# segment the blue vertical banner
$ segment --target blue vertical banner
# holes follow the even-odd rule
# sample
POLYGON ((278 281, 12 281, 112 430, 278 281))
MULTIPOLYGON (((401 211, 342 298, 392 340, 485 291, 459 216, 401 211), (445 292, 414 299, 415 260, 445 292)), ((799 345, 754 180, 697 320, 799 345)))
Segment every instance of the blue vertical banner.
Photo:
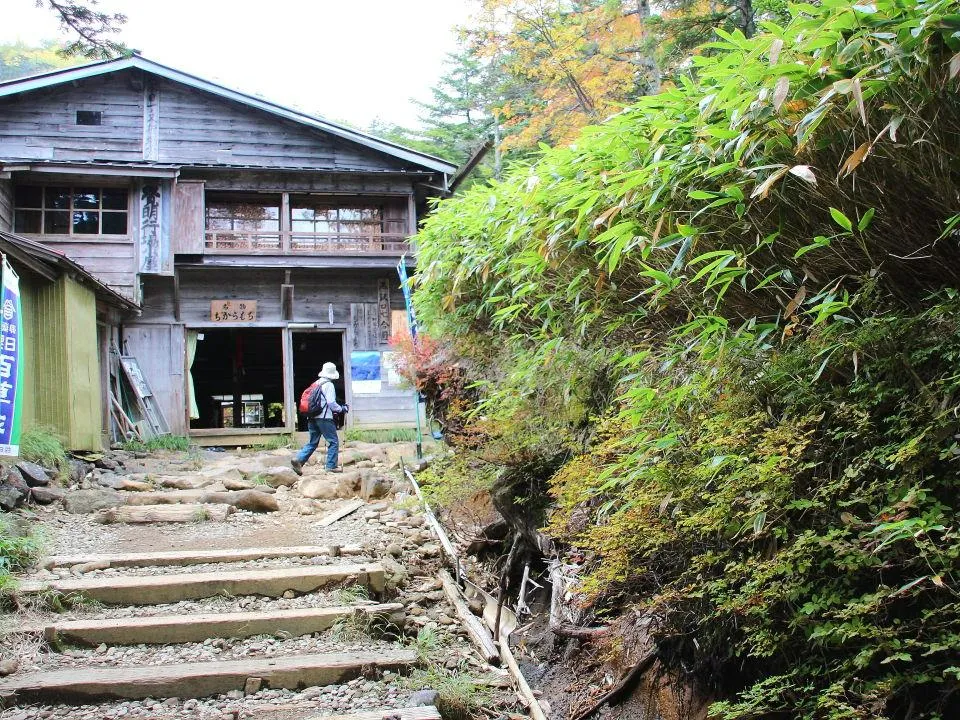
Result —
POLYGON ((417 333, 417 326, 411 299, 410 282, 407 273, 405 261, 405 256, 403 256, 398 264, 397 269, 405 302, 408 318, 409 329, 412 337, 416 339, 417 333))
POLYGON ((22 415, 23 361, 21 304, 19 286, 19 279, 5 255, 2 258, 2 293, 0 293, 0 455, 9 456, 19 456, 19 449, 22 415))

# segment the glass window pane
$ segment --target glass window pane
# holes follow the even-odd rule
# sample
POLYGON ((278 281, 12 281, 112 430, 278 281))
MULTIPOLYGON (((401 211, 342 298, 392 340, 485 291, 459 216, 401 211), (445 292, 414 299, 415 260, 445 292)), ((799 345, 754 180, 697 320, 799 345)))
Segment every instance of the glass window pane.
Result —
POLYGON ((18 233, 41 233, 41 211, 37 210, 15 210, 14 231, 18 233))
POLYGON ((314 222, 311 220, 295 220, 292 221, 292 230, 295 232, 303 232, 310 233, 314 232, 314 222))
POLYGON ((232 222, 230 219, 226 219, 214 217, 208 217, 206 223, 206 229, 213 230, 232 230, 232 222))
POLYGON ((360 210, 362 220, 373 221, 380 221, 380 208, 364 208, 360 210))
POLYGON ((292 218, 294 221, 301 220, 313 220, 316 211, 312 208, 292 208, 292 218))
POLYGON ((102 215, 102 234, 112 234, 123 235, 127 234, 127 212, 104 212, 102 215))
POLYGON ((99 200, 100 190, 93 188, 77 188, 74 192, 74 208, 79 209, 97 209, 99 206, 99 200))
POLYGON ((73 213, 73 230, 74 234, 99 234, 99 213, 93 212, 77 211, 73 213))
POLYGON ((48 187, 44 189, 45 201, 45 207, 49 209, 70 209, 70 194, 70 188, 48 187))
POLYGON ((41 208, 43 189, 39 187, 24 186, 15 188, 15 206, 27 208, 41 208))
POLYGON ((70 231, 70 213, 66 211, 46 211, 44 214, 44 227, 43 232, 47 234, 68 234, 70 231))
POLYGON ((356 208, 339 208, 339 219, 342 221, 354 221, 362 219, 363 210, 356 208))
POLYGON ((121 210, 127 210, 128 206, 128 191, 123 188, 111 188, 102 190, 102 207, 106 209, 121 210))
POLYGON ((337 223, 334 221, 320 220, 315 223, 315 232, 327 234, 335 234, 337 231, 337 223))

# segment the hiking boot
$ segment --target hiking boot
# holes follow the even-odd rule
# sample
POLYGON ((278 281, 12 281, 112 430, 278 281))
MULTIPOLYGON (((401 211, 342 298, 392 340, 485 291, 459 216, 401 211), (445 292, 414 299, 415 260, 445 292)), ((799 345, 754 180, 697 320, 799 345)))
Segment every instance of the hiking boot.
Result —
POLYGON ((333 468, 326 468, 326 472, 331 473, 341 473, 343 472, 341 468, 337 467, 333 468))
POLYGON ((296 474, 301 476, 303 475, 302 470, 303 463, 295 458, 290 462, 292 468, 296 474))

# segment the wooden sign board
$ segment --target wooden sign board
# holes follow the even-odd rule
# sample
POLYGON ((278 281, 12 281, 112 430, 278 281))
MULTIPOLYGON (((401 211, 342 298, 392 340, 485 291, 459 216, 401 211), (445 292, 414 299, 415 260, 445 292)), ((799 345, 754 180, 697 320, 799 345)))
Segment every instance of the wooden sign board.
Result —
POLYGON ((254 322, 257 318, 257 301, 253 300, 211 300, 210 319, 214 322, 254 322))

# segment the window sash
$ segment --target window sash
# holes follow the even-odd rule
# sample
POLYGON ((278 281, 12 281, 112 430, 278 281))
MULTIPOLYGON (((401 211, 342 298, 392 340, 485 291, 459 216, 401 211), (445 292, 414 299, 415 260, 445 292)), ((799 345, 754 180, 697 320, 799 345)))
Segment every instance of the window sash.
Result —
POLYGON ((95 236, 127 236, 129 232, 129 192, 127 188, 78 186, 23 186, 15 190, 14 205, 15 231, 33 234, 95 236), (122 216, 123 232, 103 232, 105 218, 113 226, 122 216), (28 229, 20 226, 29 220, 28 229), (39 227, 33 223, 39 218, 39 227), (32 196, 24 202, 23 197, 32 196))

